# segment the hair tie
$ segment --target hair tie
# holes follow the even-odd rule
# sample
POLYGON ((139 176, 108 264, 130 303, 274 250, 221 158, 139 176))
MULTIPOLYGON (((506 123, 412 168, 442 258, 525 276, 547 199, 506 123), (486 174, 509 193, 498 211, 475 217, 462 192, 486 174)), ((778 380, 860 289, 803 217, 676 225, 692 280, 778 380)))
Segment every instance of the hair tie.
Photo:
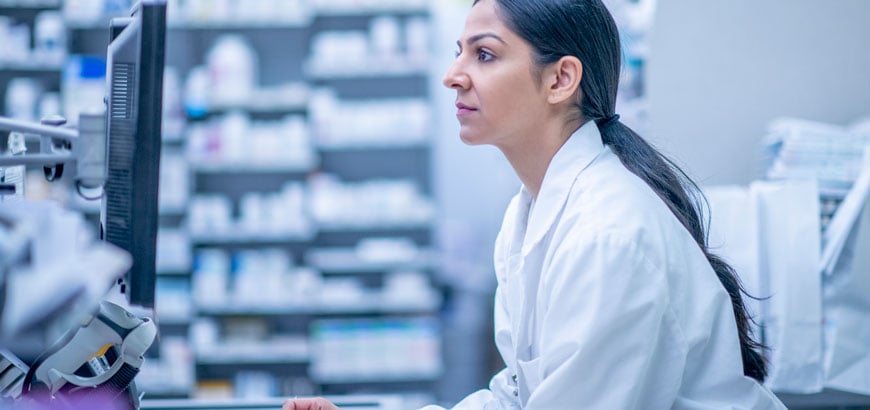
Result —
POLYGON ((598 122, 598 127, 601 128, 605 127, 611 124, 611 123, 618 122, 620 117, 620 115, 619 114, 615 114, 611 116, 606 118, 600 122, 598 122))

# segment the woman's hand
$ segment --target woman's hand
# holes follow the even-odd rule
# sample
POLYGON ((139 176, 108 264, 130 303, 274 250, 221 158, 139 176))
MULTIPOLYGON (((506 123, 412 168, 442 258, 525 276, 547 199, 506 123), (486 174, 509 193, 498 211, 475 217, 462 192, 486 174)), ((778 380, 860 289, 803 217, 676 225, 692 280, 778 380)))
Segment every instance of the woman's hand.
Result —
POLYGON ((284 402, 282 410, 339 410, 339 408, 325 398, 306 398, 304 399, 289 399, 284 402))

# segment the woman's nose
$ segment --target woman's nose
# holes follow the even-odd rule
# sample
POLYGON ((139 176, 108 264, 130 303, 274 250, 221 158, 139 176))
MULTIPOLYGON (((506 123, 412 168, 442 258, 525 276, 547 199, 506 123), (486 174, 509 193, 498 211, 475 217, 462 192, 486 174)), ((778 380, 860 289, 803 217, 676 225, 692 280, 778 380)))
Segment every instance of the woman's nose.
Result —
POLYGON ((442 81, 444 86, 451 89, 466 89, 468 85, 468 77, 462 71, 460 61, 458 58, 448 69, 442 81))

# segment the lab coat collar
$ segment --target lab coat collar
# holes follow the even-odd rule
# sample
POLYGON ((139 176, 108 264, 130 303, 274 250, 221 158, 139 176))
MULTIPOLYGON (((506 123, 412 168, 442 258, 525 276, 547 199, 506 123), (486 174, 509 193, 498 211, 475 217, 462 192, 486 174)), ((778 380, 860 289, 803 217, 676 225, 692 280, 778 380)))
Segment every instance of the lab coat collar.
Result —
MULTIPOLYGON (((537 243, 541 241, 553 225, 565 204, 577 176, 592 163, 595 158, 603 151, 604 147, 598 127, 594 121, 589 121, 574 132, 557 152, 552 159, 545 174, 538 196, 529 216, 527 227, 522 248, 522 255, 528 255, 537 243)), ((532 200, 528 191, 523 185, 520 197, 527 201, 532 200)), ((524 204, 528 210, 529 202, 524 204)))

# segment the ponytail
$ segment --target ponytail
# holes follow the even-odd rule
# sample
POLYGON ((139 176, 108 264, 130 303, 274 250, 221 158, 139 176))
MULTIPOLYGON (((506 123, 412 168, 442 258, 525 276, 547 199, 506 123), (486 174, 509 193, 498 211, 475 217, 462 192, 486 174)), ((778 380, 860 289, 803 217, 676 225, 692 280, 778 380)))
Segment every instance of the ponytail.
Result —
POLYGON ((741 350, 744 374, 757 380, 762 383, 767 375, 766 362, 761 352, 765 349, 764 345, 753 339, 750 324, 751 319, 747 313, 742 297, 746 292, 732 267, 719 257, 711 252, 708 246, 706 233, 701 218, 701 205, 708 203, 696 184, 675 164, 659 152, 627 126, 618 121, 618 116, 603 119, 599 120, 602 142, 610 147, 626 168, 646 182, 665 203, 681 223, 690 233, 706 257, 726 291, 730 297, 736 321, 741 350))

